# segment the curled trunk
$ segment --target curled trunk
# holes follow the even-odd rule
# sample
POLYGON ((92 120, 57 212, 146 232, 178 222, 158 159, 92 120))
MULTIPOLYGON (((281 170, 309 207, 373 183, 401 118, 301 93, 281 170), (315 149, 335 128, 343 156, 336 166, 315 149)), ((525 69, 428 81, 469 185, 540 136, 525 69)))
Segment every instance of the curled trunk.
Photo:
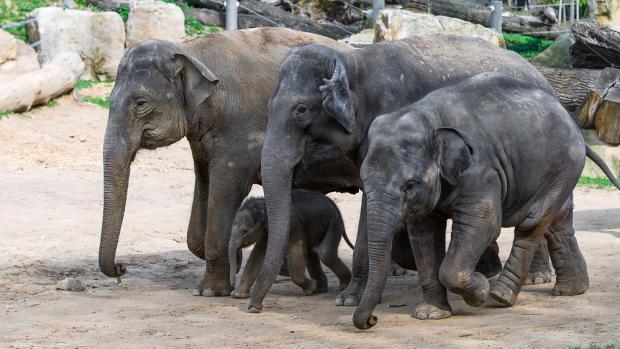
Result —
POLYGON ((242 259, 240 259, 241 247, 241 242, 237 237, 232 236, 229 243, 228 254, 230 269, 230 282, 233 287, 237 286, 236 285, 236 275, 238 272, 241 265, 237 263, 242 259))

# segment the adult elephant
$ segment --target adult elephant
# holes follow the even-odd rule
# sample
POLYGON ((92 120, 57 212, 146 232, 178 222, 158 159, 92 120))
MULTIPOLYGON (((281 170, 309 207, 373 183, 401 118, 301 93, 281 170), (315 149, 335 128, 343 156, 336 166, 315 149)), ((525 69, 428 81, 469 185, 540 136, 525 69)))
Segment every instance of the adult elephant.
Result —
MULTIPOLYGON (((412 103, 434 90, 455 84, 479 73, 493 70, 528 81, 551 94, 555 94, 547 81, 532 65, 515 53, 500 48, 479 39, 451 35, 419 37, 393 42, 382 43, 347 52, 319 45, 309 45, 292 50, 281 64, 277 87, 269 104, 269 122, 262 157, 262 175, 267 207, 270 236, 268 242, 267 255, 258 278, 251 291, 250 311, 261 311, 264 297, 272 284, 283 258, 284 247, 288 237, 292 181, 304 173, 313 173, 319 178, 327 178, 329 182, 362 189, 359 172, 366 150, 366 133, 375 117, 412 103)), ((364 195, 356 246, 353 258, 353 277, 350 286, 337 297, 337 305, 357 305, 365 287, 368 271, 366 224, 366 199, 364 195)), ((543 270, 529 271, 532 275, 536 272, 548 273, 548 254, 546 247, 539 249, 538 258, 543 270)))
POLYGON ((103 149, 104 173, 104 205, 99 256, 99 264, 102 272, 109 277, 120 277, 127 271, 123 263, 115 263, 115 256, 124 213, 131 163, 139 149, 151 149, 172 144, 186 136, 190 144, 194 160, 195 182, 194 196, 187 236, 188 247, 195 256, 206 260, 206 272, 195 293, 207 296, 226 296, 231 292, 227 251, 231 225, 236 211, 254 183, 260 183, 260 157, 267 121, 267 103, 277 80, 278 66, 291 47, 306 43, 320 43, 332 46, 343 46, 334 41, 317 35, 280 28, 264 28, 214 34, 181 44, 159 41, 145 41, 126 52, 119 66, 118 78, 110 96, 110 109, 103 149))

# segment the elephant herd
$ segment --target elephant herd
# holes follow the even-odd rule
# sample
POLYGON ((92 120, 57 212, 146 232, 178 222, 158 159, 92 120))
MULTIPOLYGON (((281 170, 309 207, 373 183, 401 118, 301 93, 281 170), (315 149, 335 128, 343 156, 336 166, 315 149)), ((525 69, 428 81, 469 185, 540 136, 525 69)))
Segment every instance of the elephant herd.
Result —
POLYGON ((290 277, 309 294, 328 289, 321 261, 337 275, 342 289, 335 304, 357 307, 353 317, 354 326, 364 330, 377 324, 372 312, 380 300, 391 262, 417 271, 424 296, 413 315, 419 319, 441 319, 452 315, 446 290, 459 294, 471 306, 480 306, 488 295, 508 306, 514 304, 523 283, 550 282, 549 256, 556 273, 555 295, 577 295, 588 289, 588 272, 572 229, 572 193, 587 157, 595 161, 619 189, 620 185, 600 158, 586 146, 580 132, 543 76, 521 56, 478 39, 452 35, 419 37, 355 48, 317 35, 280 28, 263 28, 214 34, 180 44, 147 40, 124 53, 110 98, 110 112, 104 140, 104 206, 99 257, 100 270, 107 276, 120 278, 126 271, 125 265, 114 261, 124 213, 131 165, 138 150, 170 145, 185 137, 189 142, 194 161, 195 187, 187 238, 189 250, 207 264, 194 295, 250 297, 249 312, 261 312, 264 298, 287 258, 290 277), (344 229, 338 208, 322 194, 336 191, 354 193, 362 190, 363 198, 351 271, 336 255, 344 229), (502 227, 516 227, 512 251, 502 269, 496 241, 502 227), (242 246, 256 244, 240 281, 233 291, 242 246), (253 184, 262 184, 266 198, 244 200, 253 184), (446 220, 453 220, 450 242, 446 250, 446 220), (490 285, 488 278, 499 273, 497 281, 490 285))

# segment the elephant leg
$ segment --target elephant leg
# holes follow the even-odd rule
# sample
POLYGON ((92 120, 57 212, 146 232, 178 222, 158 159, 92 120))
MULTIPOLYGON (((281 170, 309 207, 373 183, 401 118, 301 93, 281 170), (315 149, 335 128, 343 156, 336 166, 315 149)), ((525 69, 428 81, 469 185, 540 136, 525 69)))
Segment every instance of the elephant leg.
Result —
POLYGON ((416 261, 419 279, 423 294, 423 302, 416 307, 414 317, 421 320, 432 319, 441 319, 449 317, 453 314, 447 298, 447 292, 444 286, 439 282, 439 270, 445 254, 445 244, 446 218, 436 213, 434 213, 427 217, 416 219, 408 220, 407 225, 410 241, 416 261))
POLYGON ((249 298, 249 292, 257 277, 263 262, 266 252, 267 240, 263 238, 256 243, 246 264, 244 271, 238 284, 230 295, 235 298, 240 298, 242 299, 249 298))
POLYGON ((208 194, 209 186, 208 168, 206 165, 194 160, 195 184, 194 194, 190 218, 187 234, 187 244, 190 251, 197 257, 204 260, 205 258, 205 235, 207 223, 208 194))
MULTIPOLYGON (((466 196, 459 198, 454 207, 453 222, 451 238, 447 253, 441 266, 439 275, 441 283, 450 291, 461 295, 467 304, 477 307, 482 305, 489 291, 489 282, 483 274, 475 271, 475 267, 484 251, 499 235, 501 228, 501 202, 498 191, 489 191, 487 192, 476 192, 474 197, 466 196)), ((493 178, 489 178, 486 184, 489 188, 499 188, 499 179, 496 179, 497 186, 492 185, 493 178)))
POLYGON ((353 255, 352 270, 352 277, 351 281, 346 289, 340 293, 336 300, 336 306, 356 306, 360 301, 367 283, 368 273, 368 252, 367 229, 367 217, 366 213, 367 209, 367 200, 365 192, 363 195, 357 236, 353 255))
POLYGON ((549 262, 550 255, 547 240, 542 238, 534 256, 531 264, 529 268, 528 275, 524 283, 525 285, 536 284, 542 284, 546 283, 551 282, 552 276, 551 270, 549 262))
POLYGON ((291 278, 293 282, 303 289, 304 295, 309 295, 313 294, 317 287, 317 281, 306 277, 306 266, 307 264, 303 241, 299 240, 292 243, 287 247, 287 259, 291 278))
POLYGON ((476 271, 481 273, 488 278, 490 278, 500 273, 502 269, 501 261, 499 258, 499 247, 497 241, 493 241, 485 250, 476 267, 476 271))
POLYGON ((243 199, 248 194, 252 184, 234 181, 240 176, 236 173, 249 173, 239 169, 235 174, 225 171, 210 169, 210 182, 208 204, 208 217, 205 244, 206 271, 202 280, 193 295, 212 296, 228 296, 232 290, 229 277, 228 246, 233 221, 237 210, 240 206, 243 199))
POLYGON ((573 226, 573 206, 571 197, 566 202, 556 218, 551 225, 549 230, 545 235, 548 242, 551 258, 556 274, 556 283, 553 290, 553 294, 557 296, 567 296, 580 294, 585 292, 589 286, 589 280, 586 262, 579 248, 573 226))
POLYGON ((406 225, 402 224, 399 230, 395 235, 392 244, 391 261, 388 273, 388 275, 395 276, 407 275, 407 269, 412 270, 416 270, 415 260, 409 238, 406 225))
POLYGON ((314 251, 310 250, 306 254, 308 261, 307 268, 310 275, 312 279, 316 280, 317 286, 315 293, 323 293, 328 291, 328 281, 326 276, 322 268, 320 258, 318 253, 314 251))

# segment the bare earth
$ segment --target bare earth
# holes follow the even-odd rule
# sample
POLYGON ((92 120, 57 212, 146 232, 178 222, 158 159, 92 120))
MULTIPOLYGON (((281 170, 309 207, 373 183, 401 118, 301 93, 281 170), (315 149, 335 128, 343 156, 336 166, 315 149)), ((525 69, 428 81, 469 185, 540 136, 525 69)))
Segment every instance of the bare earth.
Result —
MULTIPOLYGON (((369 331, 357 331, 351 323, 352 308, 334 307, 336 279, 330 274, 330 293, 306 297, 289 281, 278 282, 265 300, 265 311, 260 314, 246 314, 247 299, 193 297, 191 291, 202 275, 204 263, 187 251, 185 237, 193 188, 193 174, 190 151, 185 140, 165 149, 140 152, 132 169, 128 202, 117 259, 128 263, 128 272, 121 285, 98 272, 97 259, 102 207, 101 147, 107 115, 107 110, 91 104, 80 105, 65 95, 58 106, 41 108, 0 120, 0 347, 162 347, 245 348, 262 347, 285 348, 418 348, 434 347, 479 348, 567 347, 597 345, 620 345, 620 193, 613 190, 577 189, 575 202, 577 235, 589 266, 590 288, 586 294, 573 297, 554 297, 550 295, 552 284, 525 287, 514 308, 500 308, 490 305, 472 309, 456 296, 450 295, 456 316, 440 321, 418 321, 409 316, 422 297, 415 273, 389 279, 383 303, 377 307, 378 325, 369 331), (56 283, 66 277, 78 278, 87 288, 82 292, 56 291, 56 283), (393 304, 407 304, 402 307, 385 307, 393 304)), ((350 237, 355 238, 360 196, 332 195, 343 212, 350 237)), ((505 260, 510 248, 512 232, 506 229, 500 238, 501 256, 505 260)), ((352 252, 343 242, 340 253, 349 264, 352 252)))

